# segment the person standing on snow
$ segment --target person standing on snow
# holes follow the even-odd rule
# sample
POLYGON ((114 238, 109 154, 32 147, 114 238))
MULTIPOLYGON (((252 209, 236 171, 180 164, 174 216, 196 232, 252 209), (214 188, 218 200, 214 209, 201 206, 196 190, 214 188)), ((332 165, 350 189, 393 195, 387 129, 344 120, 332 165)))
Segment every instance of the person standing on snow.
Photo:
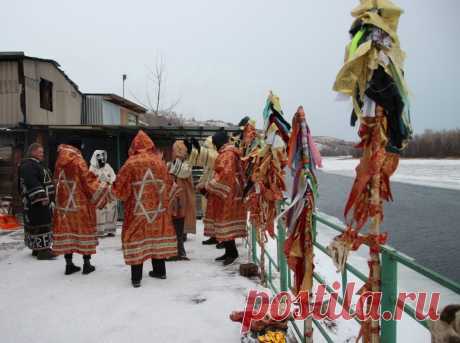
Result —
POLYGON ((32 250, 32 254, 39 260, 48 260, 56 258, 51 250, 52 240, 52 204, 54 200, 54 186, 52 179, 51 172, 43 165, 44 155, 44 150, 42 145, 38 143, 34 143, 29 146, 27 153, 27 157, 21 162, 19 169, 19 190, 22 196, 24 208, 24 237, 25 245, 32 250))
POLYGON ((212 136, 212 141, 219 153, 214 165, 214 174, 212 180, 206 183, 205 190, 208 194, 208 202, 206 211, 207 220, 205 224, 205 231, 210 232, 215 232, 215 237, 218 242, 224 242, 225 254, 217 258, 216 261, 223 261, 223 265, 228 265, 234 262, 238 257, 238 251, 235 243, 235 239, 241 237, 246 237, 247 233, 246 228, 246 213, 242 198, 244 185, 244 178, 241 159, 241 152, 236 147, 229 143, 229 137, 225 131, 220 131, 212 136))
MULTIPOLYGON (((96 210, 97 224, 97 233, 98 237, 108 236, 115 237, 118 215, 117 206, 117 202, 114 198, 114 201, 107 202, 106 206, 104 208, 96 210)), ((107 161, 107 152, 104 150, 95 150, 91 158, 89 170, 97 176, 100 182, 104 182, 110 185, 116 180, 116 176, 114 170, 107 161)))
POLYGON ((131 279, 133 287, 137 288, 141 286, 143 266, 144 261, 151 260, 153 270, 148 273, 152 278, 166 279, 166 272, 165 259, 172 257, 177 255, 177 240, 171 217, 169 199, 173 184, 172 178, 168 173, 167 165, 161 158, 161 154, 157 153, 155 145, 146 133, 140 130, 132 142, 128 153, 129 157, 118 173, 117 178, 112 187, 112 193, 124 203, 124 219, 122 233, 122 246, 125 263, 131 266, 131 279))
POLYGON ((96 233, 96 208, 103 208, 107 199, 109 188, 107 184, 99 182, 96 176, 89 171, 87 164, 80 151, 81 147, 81 141, 79 137, 68 139, 67 144, 58 145, 58 155, 55 167, 56 193, 56 202, 54 214, 53 227, 54 236, 53 253, 65 256, 66 265, 65 274, 70 275, 82 269, 72 263, 73 253, 83 254, 83 274, 88 274, 94 271, 95 267, 90 264, 91 255, 96 253, 97 240, 96 233))

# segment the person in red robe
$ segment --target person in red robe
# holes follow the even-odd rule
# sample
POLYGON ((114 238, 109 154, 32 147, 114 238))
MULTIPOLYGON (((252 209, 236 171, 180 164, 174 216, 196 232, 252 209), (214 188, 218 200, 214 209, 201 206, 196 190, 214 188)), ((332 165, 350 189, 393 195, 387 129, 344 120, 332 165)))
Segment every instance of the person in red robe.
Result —
POLYGON ((177 255, 177 244, 175 231, 172 223, 169 200, 173 184, 173 180, 168 172, 166 164, 157 151, 153 142, 146 133, 140 130, 132 142, 128 153, 129 157, 118 173, 117 178, 112 187, 112 194, 121 200, 124 206, 124 220, 122 230, 122 245, 125 263, 131 266, 131 278, 133 287, 140 287, 142 278, 143 262, 151 259, 153 270, 148 273, 153 278, 166 279, 166 272, 165 259, 172 257, 177 255))
POLYGON ((242 197, 243 193, 244 181, 240 150, 231 144, 228 144, 229 138, 225 131, 218 131, 212 138, 214 144, 218 150, 219 154, 215 162, 214 169, 214 175, 211 181, 207 182, 206 189, 208 194, 207 217, 205 231, 213 231, 218 242, 224 242, 225 254, 217 258, 216 261, 223 261, 223 265, 228 265, 234 262, 238 257, 238 252, 234 239, 246 236, 246 213, 242 197))
POLYGON ((70 138, 67 144, 59 145, 57 160, 55 166, 55 182, 56 186, 55 201, 55 209, 53 219, 53 253, 57 255, 64 254, 66 262, 65 274, 70 275, 82 269, 72 263, 73 253, 83 254, 83 274, 88 274, 94 271, 95 267, 90 264, 91 255, 96 254, 96 247, 98 243, 96 235, 96 208, 102 208, 105 204, 109 188, 105 183, 100 183, 95 175, 89 171, 87 164, 80 151, 81 143, 80 138, 70 138))

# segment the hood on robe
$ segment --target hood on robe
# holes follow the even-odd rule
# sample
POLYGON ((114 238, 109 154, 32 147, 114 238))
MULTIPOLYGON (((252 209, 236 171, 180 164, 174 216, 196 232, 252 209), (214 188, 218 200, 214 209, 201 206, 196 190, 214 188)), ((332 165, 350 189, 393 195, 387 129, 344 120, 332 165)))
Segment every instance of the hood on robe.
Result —
POLYGON ((240 149, 236 148, 233 144, 229 143, 226 144, 220 148, 219 153, 230 152, 234 153, 236 155, 240 158, 241 158, 241 154, 242 156, 240 149))
POLYGON ((146 152, 156 153, 156 148, 154 143, 150 137, 143 131, 139 130, 138 134, 136 136, 133 140, 129 149, 128 154, 130 156, 134 156, 134 155, 146 152))
POLYGON ((90 165, 94 168, 98 169, 100 168, 97 159, 97 155, 98 157, 101 153, 102 154, 104 155, 104 159, 107 164, 107 152, 104 150, 95 150, 93 153, 93 154, 90 161, 90 165))
POLYGON ((56 167, 60 166, 62 167, 66 165, 74 160, 78 158, 82 158, 83 160, 83 157, 79 149, 67 144, 60 144, 57 149, 58 153, 58 157, 56 163, 56 167))

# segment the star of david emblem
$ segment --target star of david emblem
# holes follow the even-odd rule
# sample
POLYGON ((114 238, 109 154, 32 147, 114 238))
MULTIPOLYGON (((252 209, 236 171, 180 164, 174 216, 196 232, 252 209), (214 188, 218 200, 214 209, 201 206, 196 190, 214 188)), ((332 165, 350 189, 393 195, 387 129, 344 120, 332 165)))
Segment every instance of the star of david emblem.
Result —
POLYGON ((142 181, 132 183, 136 200, 134 212, 134 215, 143 215, 146 219, 149 224, 153 223, 157 219, 158 215, 166 210, 163 206, 163 194, 165 190, 165 183, 161 180, 156 178, 156 177, 149 167, 144 175, 142 181), (144 191, 145 186, 151 184, 156 188, 159 200, 158 205, 156 209, 149 210, 145 208, 142 202, 142 198, 144 191), (139 188, 136 186, 140 186, 139 188))
POLYGON ((56 190, 56 209, 65 212, 76 211, 78 210, 75 199, 76 182, 68 180, 65 174, 62 170, 58 178, 56 190), (59 192, 63 186, 69 194, 66 203, 64 207, 62 207, 59 201, 59 192))

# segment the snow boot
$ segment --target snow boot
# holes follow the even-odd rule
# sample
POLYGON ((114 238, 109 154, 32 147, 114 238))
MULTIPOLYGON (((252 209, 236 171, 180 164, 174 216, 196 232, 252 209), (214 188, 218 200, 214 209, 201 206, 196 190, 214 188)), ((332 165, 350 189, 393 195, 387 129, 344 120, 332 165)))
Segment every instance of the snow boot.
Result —
POLYGON ((37 260, 54 260, 56 257, 52 252, 50 249, 45 249, 47 250, 42 250, 38 251, 37 256, 37 260))
POLYGON ((203 243, 201 244, 206 245, 214 245, 218 243, 215 237, 212 237, 207 240, 201 242, 203 243))
POLYGON ((161 259, 152 259, 152 271, 149 272, 149 276, 153 278, 164 279, 166 279, 166 271, 165 260, 161 259))
POLYGON ((229 255, 231 250, 231 241, 224 241, 219 243, 220 244, 225 248, 225 253, 221 256, 215 259, 215 261, 225 261, 227 257, 231 256, 229 255))
POLYGON ((65 254, 66 267, 65 271, 65 275, 70 275, 77 272, 81 270, 81 268, 73 264, 72 259, 73 258, 73 254, 65 254))
POLYGON ((225 241, 226 245, 225 244, 226 253, 226 257, 223 261, 223 265, 226 266, 231 264, 239 257, 238 250, 237 251, 235 240, 225 241))
POLYGON ((131 265, 131 277, 132 285, 134 288, 138 288, 141 286, 142 274, 143 268, 143 264, 139 264, 141 265, 131 265))
POLYGON ((90 264, 91 255, 84 255, 83 258, 84 262, 82 274, 86 274, 84 275, 90 274, 90 273, 95 271, 95 267, 94 266, 90 264))

